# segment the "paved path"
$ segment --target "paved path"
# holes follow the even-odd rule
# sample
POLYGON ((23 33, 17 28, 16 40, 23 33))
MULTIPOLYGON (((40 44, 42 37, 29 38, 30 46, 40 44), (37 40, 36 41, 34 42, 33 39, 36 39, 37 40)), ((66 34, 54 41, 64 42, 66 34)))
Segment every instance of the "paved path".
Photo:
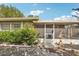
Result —
MULTIPOLYGON (((45 46, 49 48, 52 48, 54 46, 52 45, 56 45, 54 44, 59 42, 59 39, 53 39, 55 40, 48 39, 43 42, 45 42, 45 46)), ((64 44, 70 44, 72 42, 73 45, 79 47, 79 40, 75 39, 62 39, 64 44)))

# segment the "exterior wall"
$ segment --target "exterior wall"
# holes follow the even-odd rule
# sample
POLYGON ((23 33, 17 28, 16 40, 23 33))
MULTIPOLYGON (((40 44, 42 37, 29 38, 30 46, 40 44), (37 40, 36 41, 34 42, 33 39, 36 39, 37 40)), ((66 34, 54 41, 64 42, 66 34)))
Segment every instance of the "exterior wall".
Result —
POLYGON ((8 22, 9 21, 5 22, 0 22, 0 31, 10 30, 19 29, 26 28, 28 24, 28 27, 32 27, 29 25, 32 25, 32 22, 26 22, 28 21, 24 22, 22 21, 18 21, 14 22, 16 21, 8 22))
POLYGON ((1 31, 6 30, 11 30, 21 28, 21 24, 22 26, 21 22, 0 22, 0 29, 1 31))
POLYGON ((23 28, 29 27, 29 28, 34 26, 33 23, 34 22, 23 22, 23 28))

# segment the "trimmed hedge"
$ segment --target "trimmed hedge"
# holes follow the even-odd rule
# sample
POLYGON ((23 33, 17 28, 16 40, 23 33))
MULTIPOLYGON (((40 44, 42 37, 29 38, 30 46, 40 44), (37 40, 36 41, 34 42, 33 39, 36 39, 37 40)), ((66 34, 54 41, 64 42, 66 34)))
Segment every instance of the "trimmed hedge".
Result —
POLYGON ((25 43, 29 45, 35 44, 34 43, 37 39, 37 35, 35 29, 33 28, 25 28, 27 29, 23 29, 11 31, 1 31, 0 34, 0 43, 4 43, 17 44, 21 44, 25 43))

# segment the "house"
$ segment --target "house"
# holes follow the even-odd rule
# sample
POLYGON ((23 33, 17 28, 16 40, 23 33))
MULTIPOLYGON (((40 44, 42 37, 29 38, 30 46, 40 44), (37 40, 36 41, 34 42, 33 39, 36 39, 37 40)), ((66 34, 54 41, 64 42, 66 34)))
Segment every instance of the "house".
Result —
POLYGON ((75 44, 79 44, 79 39, 78 41, 79 37, 79 21, 77 20, 73 21, 75 20, 69 20, 63 21, 57 20, 45 21, 41 21, 40 22, 39 17, 27 17, 23 18, 0 18, 0 31, 11 30, 18 29, 16 28, 21 29, 26 27, 26 23, 28 22, 28 23, 33 25, 37 31, 38 33, 39 38, 43 40, 43 41, 46 40, 47 40, 48 43, 48 41, 53 42, 51 41, 56 42, 57 42, 58 39, 64 39, 64 42, 67 43, 71 41, 72 39, 72 42, 75 41, 75 38, 77 42, 75 42, 75 44))

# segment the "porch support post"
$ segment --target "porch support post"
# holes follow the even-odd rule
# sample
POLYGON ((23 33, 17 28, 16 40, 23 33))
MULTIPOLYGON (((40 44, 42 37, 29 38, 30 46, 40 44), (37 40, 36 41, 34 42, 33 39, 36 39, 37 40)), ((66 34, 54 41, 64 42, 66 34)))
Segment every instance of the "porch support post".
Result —
POLYGON ((70 39, 71 35, 71 27, 70 29, 71 25, 69 25, 68 28, 68 39, 70 39))
POLYGON ((23 22, 21 22, 21 29, 23 29, 23 22))
POLYGON ((71 23, 71 28, 70 33, 71 31, 70 36, 70 40, 72 37, 72 25, 71 23))
POLYGON ((10 30, 12 30, 12 23, 10 21, 10 30))
POLYGON ((46 24, 44 24, 44 39, 46 39, 46 24))
POLYGON ((55 24, 53 24, 53 39, 55 39, 55 24))
POLYGON ((0 32, 1 30, 1 23, 0 25, 0 32))

